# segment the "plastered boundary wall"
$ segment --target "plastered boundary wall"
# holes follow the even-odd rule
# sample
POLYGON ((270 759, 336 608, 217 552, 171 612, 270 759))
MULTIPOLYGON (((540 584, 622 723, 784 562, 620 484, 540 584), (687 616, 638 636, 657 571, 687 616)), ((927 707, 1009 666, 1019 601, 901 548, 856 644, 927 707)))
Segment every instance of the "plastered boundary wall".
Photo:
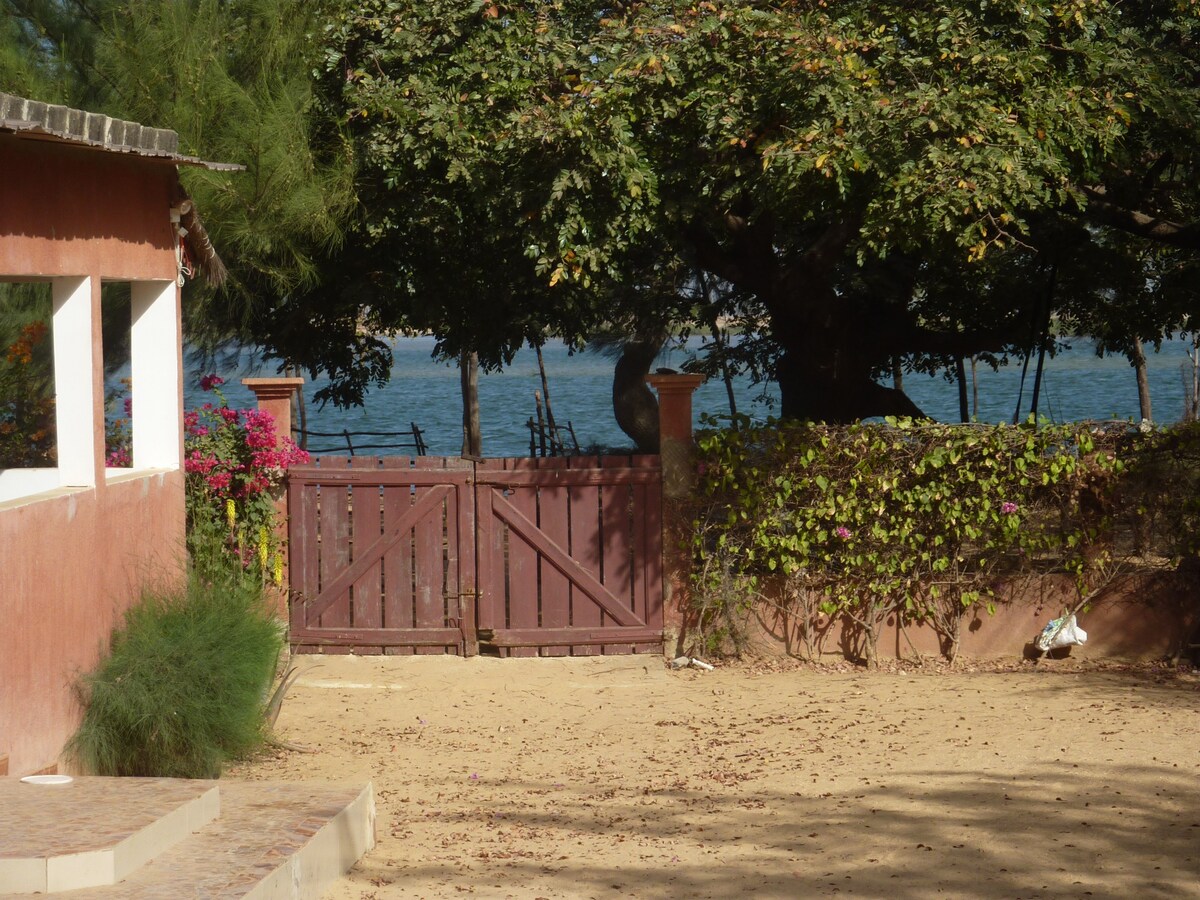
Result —
MULTIPOLYGON (((174 165, 121 154, 0 135, 0 278, 86 277, 91 279, 92 329, 91 393, 96 412, 92 419, 94 486, 66 488, 0 504, 0 758, 7 756, 10 774, 19 775, 56 765, 63 744, 78 725, 80 710, 71 686, 78 674, 92 668, 108 646, 113 628, 146 583, 177 583, 183 574, 184 514, 183 472, 177 468, 114 475, 104 470, 102 343, 100 325, 100 281, 173 281, 176 275, 174 230, 169 218, 177 177, 174 165)), ((182 359, 177 340, 174 358, 177 409, 182 409, 182 359)), ((179 334, 179 294, 175 291, 175 334, 179 334)), ((182 433, 176 458, 182 459, 182 433)))
MULTIPOLYGON (((1070 649, 1075 658, 1142 661, 1174 656, 1200 620, 1200 602, 1196 597, 1199 579, 1174 572, 1140 571, 1113 581, 1077 619, 1088 635, 1087 644, 1070 649)), ((695 453, 692 430, 691 395, 703 379, 695 375, 654 375, 645 379, 658 393, 664 486, 664 571, 666 639, 663 646, 669 657, 694 649, 697 626, 691 600, 691 522, 687 498, 694 485, 695 453)), ((1047 623, 1078 604, 1078 595, 1069 579, 1062 576, 1045 576, 997 586, 993 615, 982 608, 968 612, 961 625, 958 658, 1022 658, 1033 649, 1031 644, 1047 623)), ((780 578, 768 581, 763 601, 753 604, 743 619, 750 651, 768 655, 804 657, 808 649, 780 578)), ((940 657, 939 636, 930 626, 901 622, 892 616, 882 629, 876 649, 879 658, 940 657)), ((854 625, 840 619, 819 621, 815 662, 858 658, 854 625)))
MULTIPOLYGON (((1069 656, 1079 660, 1148 661, 1172 657, 1200 618, 1200 608, 1184 578, 1173 573, 1134 573, 1101 593, 1088 608, 1078 613, 1077 622, 1089 634, 1085 645, 1072 647, 1069 656)), ((1078 604, 1078 595, 1067 577, 1045 576, 998 589, 992 615, 983 607, 969 611, 961 622, 959 659, 1022 659, 1032 650, 1031 643, 1047 623, 1078 604)), ((762 655, 803 657, 807 653, 800 624, 779 599, 785 594, 778 580, 766 587, 766 600, 756 605, 744 619, 751 651, 762 655)), ((880 659, 940 658, 939 636, 927 624, 899 623, 893 615, 883 627, 877 649, 880 659)), ((821 619, 818 661, 842 660, 854 657, 854 627, 843 621, 821 619)))

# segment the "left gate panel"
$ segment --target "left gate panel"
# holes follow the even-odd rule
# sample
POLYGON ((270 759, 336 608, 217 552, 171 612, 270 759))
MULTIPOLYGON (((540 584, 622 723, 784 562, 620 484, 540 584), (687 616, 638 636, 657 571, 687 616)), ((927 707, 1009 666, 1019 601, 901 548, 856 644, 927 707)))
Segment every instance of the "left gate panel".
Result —
POLYGON ((288 469, 289 545, 291 583, 290 641, 296 653, 406 654, 451 653, 471 655, 478 650, 475 633, 472 469, 458 460, 426 457, 321 457, 315 465, 288 469))

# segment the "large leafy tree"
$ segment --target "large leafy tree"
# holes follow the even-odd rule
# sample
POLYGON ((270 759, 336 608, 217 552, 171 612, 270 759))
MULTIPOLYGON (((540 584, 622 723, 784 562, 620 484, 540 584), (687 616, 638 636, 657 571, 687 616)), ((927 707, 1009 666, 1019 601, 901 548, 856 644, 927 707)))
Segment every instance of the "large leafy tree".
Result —
POLYGON ((377 0, 343 7, 327 32, 329 90, 363 147, 369 239, 389 248, 387 272, 424 285, 428 258, 444 273, 480 264, 489 292, 413 290, 392 312, 407 319, 419 304, 450 347, 460 339, 495 355, 541 327, 576 337, 607 317, 691 314, 677 294, 639 290, 679 265, 698 268, 758 309, 787 415, 835 421, 916 410, 906 397, 874 380, 900 356, 914 366, 1026 345, 1047 299, 1099 297, 1097 286, 1067 279, 1054 292, 1012 281, 1017 270, 1045 281, 1065 251, 1063 219, 1089 222, 1079 246, 1107 227, 1187 248, 1196 245, 1192 180, 1198 122, 1193 3, 1162 0, 1130 5, 1101 0, 917 2, 778 0, 774 3, 617 3, 610 6, 555 0, 538 5, 377 0), (452 249, 455 259, 402 253, 404 245, 452 249))
POLYGON ((372 302, 382 322, 437 334, 445 357, 476 350, 484 367, 503 365, 525 342, 540 342, 549 332, 579 339, 598 319, 597 308, 615 303, 616 297, 588 278, 572 283, 541 269, 531 254, 532 224, 551 193, 561 193, 562 161, 554 147, 542 147, 512 129, 535 105, 548 84, 577 53, 589 30, 585 15, 576 20, 567 11, 524 7, 502 17, 493 5, 436 0, 430 3, 377 3, 347 6, 327 30, 327 86, 331 104, 341 111, 361 150, 360 193, 365 213, 360 238, 374 249, 371 281, 379 289, 372 302))

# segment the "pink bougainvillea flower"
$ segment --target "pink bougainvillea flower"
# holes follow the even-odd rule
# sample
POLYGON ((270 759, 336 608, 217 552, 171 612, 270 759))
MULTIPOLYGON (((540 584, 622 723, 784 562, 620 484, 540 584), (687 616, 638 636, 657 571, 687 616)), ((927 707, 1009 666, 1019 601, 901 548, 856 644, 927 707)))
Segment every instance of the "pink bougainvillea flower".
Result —
POLYGON ((232 477, 229 472, 217 471, 208 475, 206 479, 210 487, 216 491, 220 491, 229 487, 231 483, 232 477))
POLYGON ((1017 513, 1019 508, 1016 503, 1009 501, 1005 501, 1001 506, 1001 512, 1007 515, 1017 513))
MULTIPOLYGON (((266 571, 271 561, 272 548, 262 543, 258 535, 274 533, 275 524, 272 492, 281 485, 285 471, 290 466, 309 462, 309 455, 287 438, 276 438, 274 417, 257 409, 231 409, 218 391, 216 403, 208 402, 185 414, 185 469, 189 517, 205 516, 229 530, 228 548, 246 568, 256 561, 266 571)), ((201 386, 208 391, 224 382, 217 375, 201 378, 201 386)))
POLYGON ((849 539, 851 535, 850 530, 843 526, 839 526, 834 529, 834 535, 843 540, 849 539))

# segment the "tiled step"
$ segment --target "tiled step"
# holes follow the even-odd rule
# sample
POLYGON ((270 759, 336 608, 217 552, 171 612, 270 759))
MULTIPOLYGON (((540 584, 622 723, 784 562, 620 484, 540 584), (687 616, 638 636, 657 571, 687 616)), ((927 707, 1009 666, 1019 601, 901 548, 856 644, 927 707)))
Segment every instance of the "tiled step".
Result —
POLYGON ((374 844, 374 800, 371 785, 346 787, 222 781, 217 783, 220 793, 220 815, 201 830, 166 849, 116 885, 68 891, 57 895, 65 900, 80 898, 146 900, 186 898, 245 898, 255 900, 315 900, 374 844))
POLYGON ((69 890, 117 884, 154 857, 214 820, 220 811, 219 792, 215 782, 164 779, 96 778, 77 778, 66 784, 29 784, 15 778, 0 779, 0 807, 5 826, 0 836, 0 893, 56 893, 69 890))

